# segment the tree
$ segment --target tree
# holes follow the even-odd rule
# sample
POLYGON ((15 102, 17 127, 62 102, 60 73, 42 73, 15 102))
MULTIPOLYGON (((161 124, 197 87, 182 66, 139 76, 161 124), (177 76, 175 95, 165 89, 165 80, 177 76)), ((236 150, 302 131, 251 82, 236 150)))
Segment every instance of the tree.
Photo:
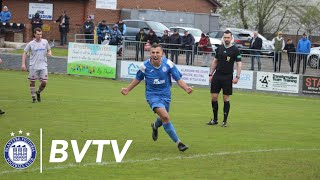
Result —
POLYGON ((260 34, 264 34, 267 32, 277 33, 276 32, 285 28, 291 20, 291 14, 289 14, 290 5, 295 4, 299 0, 223 0, 220 2, 224 5, 221 11, 222 18, 227 18, 231 17, 234 19, 238 19, 234 17, 240 18, 241 22, 240 28, 250 29, 248 28, 257 29, 260 34))

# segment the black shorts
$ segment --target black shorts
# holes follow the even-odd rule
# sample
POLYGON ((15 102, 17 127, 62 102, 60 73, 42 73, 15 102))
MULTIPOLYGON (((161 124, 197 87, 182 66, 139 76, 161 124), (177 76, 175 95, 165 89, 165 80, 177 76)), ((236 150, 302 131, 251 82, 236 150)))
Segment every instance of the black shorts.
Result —
POLYGON ((222 88, 223 90, 223 94, 226 95, 232 95, 232 86, 233 74, 229 74, 225 75, 221 74, 214 74, 212 78, 211 87, 210 92, 213 93, 219 93, 222 88))

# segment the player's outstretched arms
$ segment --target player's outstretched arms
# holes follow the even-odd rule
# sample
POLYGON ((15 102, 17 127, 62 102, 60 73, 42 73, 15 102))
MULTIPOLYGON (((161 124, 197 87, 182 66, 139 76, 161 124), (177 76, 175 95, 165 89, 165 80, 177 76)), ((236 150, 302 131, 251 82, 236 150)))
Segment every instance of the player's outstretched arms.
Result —
POLYGON ((177 81, 178 85, 183 89, 189 94, 191 94, 193 90, 193 89, 186 84, 182 79, 181 79, 177 81))
POLYGON ((129 86, 125 88, 121 88, 121 93, 124 95, 128 95, 131 90, 135 88, 135 86, 136 86, 141 82, 139 80, 135 79, 130 83, 130 85, 129 86))

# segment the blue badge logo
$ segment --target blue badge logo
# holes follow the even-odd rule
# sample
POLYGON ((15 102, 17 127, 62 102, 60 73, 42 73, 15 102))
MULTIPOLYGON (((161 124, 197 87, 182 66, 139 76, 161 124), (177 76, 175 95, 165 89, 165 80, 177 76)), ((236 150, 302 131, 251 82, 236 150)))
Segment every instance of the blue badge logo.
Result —
MULTIPOLYGON (((12 167, 18 169, 23 169, 27 168, 33 164, 36 158, 36 147, 34 143, 28 138, 23 136, 18 136, 11 138, 6 144, 4 148, 4 157, 7 163, 12 167)), ((26 133, 27 136, 30 136, 30 132, 26 133)), ((20 129, 19 134, 22 134, 22 131, 20 129)), ((14 136, 14 133, 12 131, 11 136, 14 136)))

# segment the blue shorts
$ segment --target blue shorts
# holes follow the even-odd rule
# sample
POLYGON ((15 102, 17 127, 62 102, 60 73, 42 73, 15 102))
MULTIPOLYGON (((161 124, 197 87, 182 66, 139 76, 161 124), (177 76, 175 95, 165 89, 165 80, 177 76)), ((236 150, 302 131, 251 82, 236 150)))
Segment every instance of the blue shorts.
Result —
POLYGON ((169 112, 170 106, 170 101, 171 101, 170 99, 158 98, 149 98, 151 99, 147 99, 147 101, 149 105, 152 109, 154 112, 155 108, 164 108, 168 111, 166 112, 169 112))

